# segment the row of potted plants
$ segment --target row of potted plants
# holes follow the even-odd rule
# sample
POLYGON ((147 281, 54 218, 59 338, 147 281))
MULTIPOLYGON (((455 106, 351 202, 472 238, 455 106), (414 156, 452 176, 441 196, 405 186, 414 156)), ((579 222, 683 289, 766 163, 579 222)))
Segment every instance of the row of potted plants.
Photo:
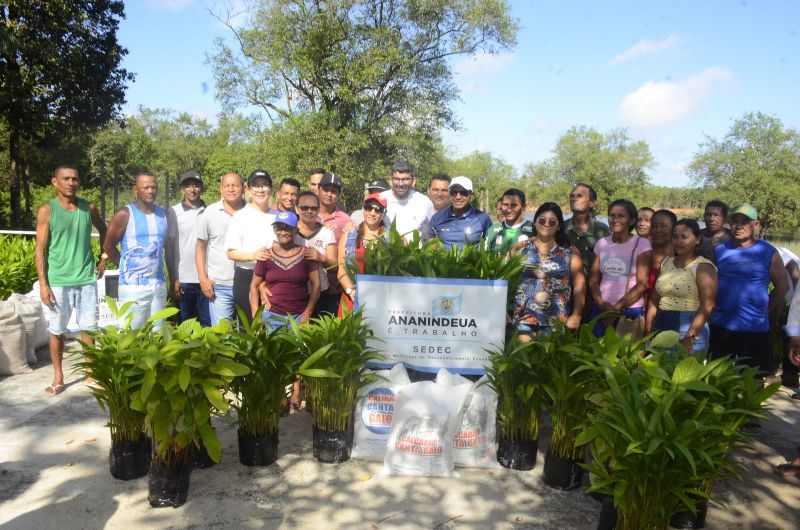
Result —
MULTIPOLYGON (((108 415, 111 435, 110 470, 115 479, 132 479, 149 473, 149 499, 151 506, 179 506, 186 501, 194 451, 203 450, 211 461, 219 462, 222 449, 211 422, 212 415, 224 415, 232 408, 238 412, 239 461, 246 465, 269 465, 277 459, 278 425, 287 397, 285 388, 301 373, 309 387, 314 416, 314 456, 325 463, 347 460, 352 439, 351 417, 358 388, 370 380, 364 372, 366 361, 378 358, 378 353, 366 346, 371 333, 358 311, 342 318, 322 317, 302 325, 290 320, 288 326, 276 331, 267 330, 259 317, 237 331, 227 320, 206 329, 193 319, 176 326, 167 321, 155 332, 154 322, 172 317, 178 310, 170 307, 154 315, 142 329, 131 329, 129 316, 119 328, 109 327, 93 333, 94 344, 84 344, 78 367, 96 380, 91 392, 108 415)), ((109 298, 110 309, 117 315, 129 314, 129 304, 119 307, 109 298)))
POLYGON ((545 459, 543 481, 551 487, 567 490, 581 486, 584 470, 590 471, 591 493, 603 495, 604 505, 600 528, 635 529, 666 528, 670 523, 679 528, 701 528, 713 481, 736 471, 731 452, 749 440, 740 428, 760 415, 763 404, 778 388, 777 384, 765 387, 754 370, 727 357, 709 361, 689 355, 679 344, 677 333, 667 332, 634 341, 616 335, 612 328, 600 339, 591 335, 592 322, 575 333, 560 324, 552 334, 527 343, 511 340, 504 349, 492 352, 492 365, 487 371, 490 385, 499 393, 500 440, 497 458, 503 466, 530 470, 535 463, 542 412, 549 412, 553 431, 545 459), (584 463, 587 446, 592 456, 590 463, 584 463))

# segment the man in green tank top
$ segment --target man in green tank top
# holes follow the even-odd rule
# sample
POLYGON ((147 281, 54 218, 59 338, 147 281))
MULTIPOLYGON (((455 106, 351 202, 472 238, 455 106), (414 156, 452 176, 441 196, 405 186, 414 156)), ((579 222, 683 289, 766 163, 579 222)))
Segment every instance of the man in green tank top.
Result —
POLYGON ((105 270, 107 256, 102 253, 97 264, 90 245, 92 224, 98 230, 101 242, 105 237, 106 225, 95 205, 76 196, 80 182, 77 170, 73 166, 64 165, 56 167, 51 181, 58 195, 38 210, 35 249, 36 265, 42 303, 52 311, 48 329, 50 333, 49 346, 54 372, 53 383, 45 389, 45 394, 52 396, 60 394, 65 387, 62 366, 64 338, 71 315, 75 310, 82 341, 91 342, 87 332, 96 330, 98 321, 97 279, 101 278, 105 270))

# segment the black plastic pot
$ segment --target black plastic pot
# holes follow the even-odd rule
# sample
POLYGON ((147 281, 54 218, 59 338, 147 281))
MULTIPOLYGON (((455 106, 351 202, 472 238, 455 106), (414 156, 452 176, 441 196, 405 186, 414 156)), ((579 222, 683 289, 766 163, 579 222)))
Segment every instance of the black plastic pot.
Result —
MULTIPOLYGON (((166 466, 154 460, 150 468, 148 500, 152 507, 172 507, 177 508, 185 503, 188 495, 191 473, 193 469, 191 455, 176 458, 177 465, 171 466, 166 466)), ((185 451, 192 451, 188 447, 185 451)))
POLYGON ((672 516, 670 520, 670 526, 679 529, 697 529, 704 528, 707 514, 708 505, 706 501, 696 501, 697 515, 695 515, 688 511, 684 512, 680 512, 672 516))
POLYGON ((209 455, 202 441, 203 440, 198 440, 197 444, 194 448, 192 455, 193 468, 204 469, 216 465, 209 455))
POLYGON ((238 436, 239 458, 240 463, 247 466, 267 466, 275 462, 278 457, 278 445, 279 441, 277 429, 273 434, 265 436, 252 436, 245 434, 238 430, 238 436))
POLYGON ((144 433, 141 433, 139 440, 132 442, 123 440, 119 441, 112 440, 111 447, 109 453, 109 466, 111 475, 115 478, 121 480, 132 480, 146 475, 150 468, 151 442, 144 433))
POLYGON ((599 520, 596 530, 615 530, 617 519, 617 512, 611 497, 607 495, 603 497, 599 520))
POLYGON ((498 441, 497 460, 501 466, 510 469, 525 471, 534 469, 538 452, 538 439, 533 441, 525 440, 520 440, 514 441, 508 440, 501 436, 498 441))
POLYGON ((313 425, 313 455, 319 461, 325 463, 339 463, 349 460, 352 445, 353 433, 352 428, 345 431, 331 431, 320 429, 315 425, 313 425))
POLYGON ((584 469, 578 465, 583 462, 583 459, 579 460, 566 459, 553 454, 549 449, 546 453, 543 474, 543 480, 545 484, 553 488, 564 491, 576 489, 581 486, 584 475, 584 469))

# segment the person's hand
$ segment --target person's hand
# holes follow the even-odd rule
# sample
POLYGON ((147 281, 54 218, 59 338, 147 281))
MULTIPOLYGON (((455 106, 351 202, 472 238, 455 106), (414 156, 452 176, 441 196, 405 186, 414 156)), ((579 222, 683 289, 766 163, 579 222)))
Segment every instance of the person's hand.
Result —
POLYGON ((332 231, 335 231, 336 229, 335 225, 331 222, 327 222, 329 223, 325 223, 322 225, 332 231))
POLYGON ((612 304, 606 304, 607 308, 607 310, 612 311, 619 312, 621 313, 625 307, 619 302, 616 303, 612 304))
POLYGON ((206 297, 210 300, 215 300, 216 297, 214 288, 215 282, 209 278, 199 280, 201 290, 206 297))
POLYGON ((326 257, 315 248, 308 247, 304 249, 304 254, 306 259, 317 262, 324 263, 326 257))
POLYGON ((310 314, 306 311, 304 311, 300 316, 299 323, 303 324, 304 323, 308 321, 310 317, 310 314))
POLYGON ((351 219, 343 228, 343 233, 349 233, 353 231, 357 226, 351 219))
POLYGON ((800 336, 796 337, 791 337, 789 345, 789 351, 788 355, 791 362, 796 366, 800 367, 800 336))
POLYGON ((96 268, 96 275, 97 279, 101 279, 103 276, 106 269, 107 264, 107 260, 103 258, 101 258, 98 262, 96 268))
POLYGON ((581 315, 572 314, 567 318, 566 323, 567 328, 574 331, 578 329, 581 323, 581 315))
POLYGON ((694 345, 696 338, 697 337, 691 336, 684 336, 680 341, 680 342, 687 352, 691 353, 693 350, 694 345))
POLYGON ((173 296, 175 300, 180 300, 182 296, 183 293, 181 283, 177 280, 174 281, 173 292, 173 296))
POLYGON ((253 259, 256 261, 265 261, 271 257, 271 249, 265 247, 261 247, 253 253, 253 259))
POLYGON ((40 296, 42 303, 46 306, 51 310, 53 310, 56 304, 56 300, 54 295, 49 285, 40 285, 40 296))
POLYGON ((266 283, 261 283, 258 288, 259 292, 259 296, 261 304, 263 305, 265 310, 269 310, 271 306, 269 302, 269 298, 271 294, 270 290, 267 288, 266 283))

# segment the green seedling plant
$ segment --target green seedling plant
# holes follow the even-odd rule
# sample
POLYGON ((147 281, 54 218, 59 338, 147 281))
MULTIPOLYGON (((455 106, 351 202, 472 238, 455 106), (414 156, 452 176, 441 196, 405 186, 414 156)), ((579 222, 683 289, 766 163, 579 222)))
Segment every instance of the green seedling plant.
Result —
POLYGON ((386 359, 367 344, 374 336, 363 317, 363 312, 359 309, 340 318, 325 315, 311 320, 302 325, 293 320, 289 320, 289 331, 284 338, 305 357, 298 370, 308 387, 310 400, 314 411, 314 423, 318 429, 330 431, 345 431, 349 429, 358 389, 374 380, 374 376, 366 372, 366 364, 371 361, 378 361, 386 359))
POLYGON ((502 437, 513 442, 538 440, 541 422, 541 412, 544 399, 543 374, 539 367, 542 360, 542 349, 537 347, 533 342, 522 342, 515 336, 501 349, 487 350, 490 356, 490 364, 486 369, 487 383, 499 396, 498 417, 502 437))
POLYGON ((108 424, 112 440, 136 442, 143 432, 144 414, 131 408, 132 397, 140 388, 143 376, 136 367, 142 354, 148 345, 159 339, 153 332, 153 321, 148 321, 141 329, 131 329, 132 314, 129 310, 133 302, 126 303, 119 308, 113 299, 106 297, 110 310, 121 322, 120 327, 110 326, 88 334, 94 340, 90 343, 81 342, 82 348, 70 354, 81 359, 76 364, 76 368, 96 382, 89 387, 99 406, 110 415, 108 424))
POLYGON ((28 293, 32 287, 37 278, 35 263, 35 240, 16 236, 0 235, 0 247, 3 251, 0 257, 0 300, 4 300, 14 293, 28 293))
POLYGON ((269 332, 261 319, 262 307, 250 323, 241 315, 242 329, 232 333, 226 343, 237 351, 236 360, 249 369, 249 373, 233 380, 230 385, 231 391, 239 397, 239 403, 232 405, 237 409, 239 426, 242 433, 252 437, 266 437, 278 431, 279 420, 283 411, 286 398, 286 387, 293 382, 301 361, 300 353, 292 342, 284 339, 286 331, 283 327, 269 332))
MULTIPOLYGON (((167 466, 175 466, 191 456, 185 449, 201 440, 212 460, 219 462, 221 455, 221 445, 211 422, 212 411, 225 414, 230 407, 224 396, 234 378, 247 375, 250 371, 248 367, 236 361, 237 349, 226 341, 233 331, 230 321, 224 320, 215 326, 204 328, 193 318, 175 326, 167 321, 163 322, 159 340, 146 345, 137 366, 142 374, 142 385, 133 395, 132 408, 145 414, 145 429, 154 442, 153 460, 167 466)), ((153 316, 151 320, 168 318, 177 312, 177 308, 168 308, 153 316)))

